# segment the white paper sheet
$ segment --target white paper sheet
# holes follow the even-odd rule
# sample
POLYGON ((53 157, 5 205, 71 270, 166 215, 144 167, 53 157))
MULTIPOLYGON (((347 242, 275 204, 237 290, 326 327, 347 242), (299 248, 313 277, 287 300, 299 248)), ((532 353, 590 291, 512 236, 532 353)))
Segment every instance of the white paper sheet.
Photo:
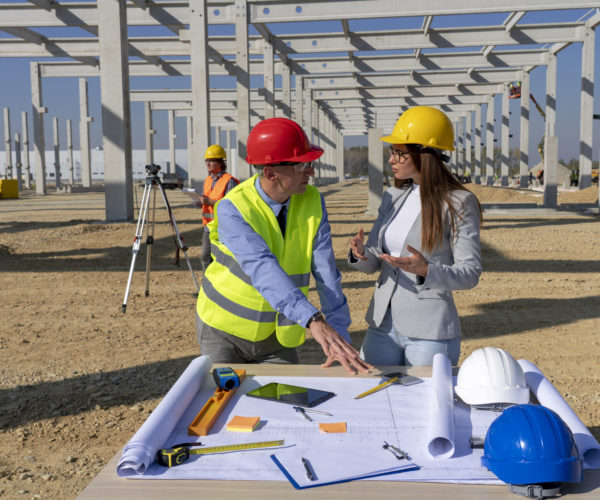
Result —
POLYGON ((324 455, 321 449, 308 448, 303 444, 277 452, 274 455, 292 478, 295 487, 304 488, 353 480, 378 475, 396 473, 404 470, 418 468, 414 464, 406 459, 399 460, 390 452, 382 448, 379 442, 375 441, 357 444, 354 440, 341 438, 335 446, 324 455), (309 462, 316 479, 312 480, 308 478, 302 459, 306 458, 309 462), (373 457, 371 461, 365 459, 365 457, 373 457))
POLYGON ((428 453, 434 458, 443 459, 451 458, 455 452, 454 439, 454 403, 453 382, 451 362, 448 357, 441 353, 437 353, 433 358, 432 373, 432 384, 430 396, 430 409, 427 448, 428 453))
MULTIPOLYGON (((157 451, 164 446, 173 429, 198 392, 211 366, 211 362, 209 356, 202 356, 193 360, 159 404, 125 447, 117 468, 118 475, 123 477, 144 473, 148 468, 155 458, 157 451)), ((185 441, 193 441, 189 437, 185 441)))
POLYGON ((556 412, 565 422, 571 430, 583 461, 584 467, 593 469, 600 468, 600 446, 598 442, 560 394, 552 384, 534 364, 526 360, 519 360, 518 362, 522 368, 525 374, 527 384, 536 397, 540 404, 556 412))

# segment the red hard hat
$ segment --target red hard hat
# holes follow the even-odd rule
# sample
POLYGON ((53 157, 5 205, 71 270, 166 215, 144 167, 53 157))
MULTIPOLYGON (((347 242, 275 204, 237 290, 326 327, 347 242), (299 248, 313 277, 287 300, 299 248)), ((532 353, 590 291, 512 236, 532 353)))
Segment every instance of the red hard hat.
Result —
POLYGON ((304 131, 295 121, 285 118, 270 118, 260 122, 251 130, 247 140, 247 152, 246 161, 253 165, 270 165, 285 162, 307 162, 315 160, 323 154, 323 149, 310 143, 304 131))

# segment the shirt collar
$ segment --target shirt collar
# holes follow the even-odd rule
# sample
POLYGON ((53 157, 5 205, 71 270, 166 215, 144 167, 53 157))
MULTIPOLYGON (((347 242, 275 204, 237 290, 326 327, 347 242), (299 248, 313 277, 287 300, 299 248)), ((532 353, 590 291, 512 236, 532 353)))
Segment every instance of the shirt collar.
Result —
POLYGON ((259 195, 263 200, 273 211, 277 215, 280 211, 282 206, 285 205, 289 210, 289 205, 291 197, 283 203, 279 203, 268 196, 263 189, 260 183, 260 177, 258 174, 255 181, 255 186, 259 195))
POLYGON ((226 172, 223 170, 222 170, 216 174, 210 173, 212 174, 210 174, 213 179, 213 180, 218 179, 226 172))

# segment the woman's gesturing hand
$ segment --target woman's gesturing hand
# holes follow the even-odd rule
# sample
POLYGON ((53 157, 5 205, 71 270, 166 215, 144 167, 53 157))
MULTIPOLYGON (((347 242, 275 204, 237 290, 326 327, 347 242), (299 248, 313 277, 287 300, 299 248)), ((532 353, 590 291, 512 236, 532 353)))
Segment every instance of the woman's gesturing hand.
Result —
POLYGON ((355 236, 351 238, 350 243, 350 248, 354 257, 361 260, 368 260, 364 255, 364 232, 362 227, 355 236))
POLYGON ((413 255, 409 257, 396 257, 386 254, 380 254, 380 257, 392 266, 417 275, 419 276, 426 277, 428 272, 428 263, 424 256, 417 250, 409 245, 406 247, 413 255))

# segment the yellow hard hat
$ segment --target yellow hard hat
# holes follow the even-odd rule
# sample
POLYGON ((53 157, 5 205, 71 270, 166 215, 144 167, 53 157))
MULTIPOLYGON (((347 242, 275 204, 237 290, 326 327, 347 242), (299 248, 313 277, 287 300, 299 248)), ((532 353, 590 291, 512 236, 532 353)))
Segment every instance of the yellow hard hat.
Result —
POLYGON ((393 144, 416 144, 427 147, 450 151, 454 151, 454 134, 452 122, 443 112, 437 109, 426 106, 417 106, 409 109, 403 113, 397 121, 391 134, 380 138, 382 141, 393 144))
POLYGON ((205 155, 205 159, 226 159, 226 153, 224 149, 219 145, 215 144, 210 146, 206 149, 205 155))

